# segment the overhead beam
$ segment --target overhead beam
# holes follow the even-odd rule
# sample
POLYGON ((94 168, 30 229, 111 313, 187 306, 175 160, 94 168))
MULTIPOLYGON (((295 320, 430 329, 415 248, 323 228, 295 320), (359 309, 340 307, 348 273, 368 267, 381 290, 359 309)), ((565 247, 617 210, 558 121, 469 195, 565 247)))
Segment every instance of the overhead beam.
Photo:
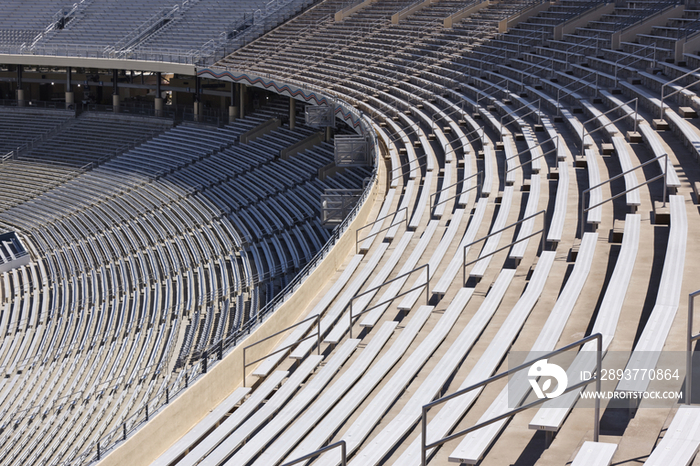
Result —
POLYGON ((153 61, 120 59, 76 57, 47 56, 37 55, 26 55, 0 54, 0 64, 44 66, 62 68, 68 67, 81 68, 92 68, 159 72, 169 74, 179 74, 192 76, 196 75, 196 67, 192 64, 183 64, 153 61))

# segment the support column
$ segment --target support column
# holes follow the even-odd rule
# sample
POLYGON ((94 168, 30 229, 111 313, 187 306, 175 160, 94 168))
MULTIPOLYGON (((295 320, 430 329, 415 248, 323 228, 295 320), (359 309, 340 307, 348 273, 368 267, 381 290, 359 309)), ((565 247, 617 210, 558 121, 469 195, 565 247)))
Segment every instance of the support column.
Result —
POLYGON ((113 89, 112 104, 116 114, 119 110, 120 102, 118 84, 118 70, 114 68, 113 73, 113 89))
POLYGON ((292 97, 290 97, 289 104, 289 124, 290 130, 294 130, 295 129, 296 119, 296 100, 292 97))
POLYGON ((163 101, 161 89, 161 81, 162 77, 161 72, 156 72, 156 81, 157 79, 156 85, 155 108, 155 115, 159 117, 163 116, 163 101))
POLYGON ((245 105, 246 89, 246 85, 242 83, 239 83, 239 107, 240 111, 239 115, 240 119, 245 117, 245 105))
POLYGON ((332 133, 333 128, 329 126, 327 128, 326 126, 325 137, 325 142, 330 142, 331 138, 332 138, 333 132, 332 133))
POLYGON ((197 75, 197 77, 195 77, 195 88, 194 105, 194 109, 195 121, 199 121, 200 111, 201 107, 200 104, 200 79, 197 75))
POLYGON ((24 95, 24 91, 22 88, 22 73, 23 69, 22 65, 17 65, 17 98, 19 107, 23 107, 25 103, 24 95))
POLYGON ((229 122, 233 121, 237 118, 239 110, 237 106, 235 105, 236 91, 237 84, 232 82, 230 89, 230 95, 229 118, 229 122))
POLYGON ((65 95, 66 109, 72 108, 74 104, 74 94, 72 88, 71 76, 72 74, 72 68, 67 66, 66 73, 66 84, 65 95))

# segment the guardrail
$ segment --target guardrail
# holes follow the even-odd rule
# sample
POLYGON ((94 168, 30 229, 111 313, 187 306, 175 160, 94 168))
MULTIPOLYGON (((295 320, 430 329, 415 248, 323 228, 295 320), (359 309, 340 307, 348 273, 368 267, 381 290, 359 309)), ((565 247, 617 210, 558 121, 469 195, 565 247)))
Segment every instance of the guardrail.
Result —
POLYGON ((483 182, 483 171, 480 171, 466 178, 441 189, 431 194, 429 200, 429 204, 434 208, 438 206, 451 200, 461 196, 466 193, 476 189, 480 190, 482 186, 483 182), (437 196, 442 192, 448 190, 453 187, 461 183, 464 183, 468 180, 477 176, 477 184, 474 186, 455 195, 436 203, 433 202, 433 198, 437 196))
POLYGON ((395 168, 390 171, 390 176, 391 176, 389 181, 392 182, 398 179, 400 179, 405 175, 402 173, 394 178, 393 173, 405 167, 410 165, 420 159, 425 158, 426 160, 418 164, 417 168, 415 168, 409 171, 409 177, 412 172, 417 170, 427 165, 427 154, 425 154, 416 157, 414 160, 411 160, 395 168))
MULTIPOLYGON (((508 169, 506 164, 504 168, 504 180, 505 178, 505 174, 510 173, 510 172, 529 164, 554 152, 558 153, 559 145, 559 133, 557 135, 551 138, 541 142, 531 148, 526 149, 506 159, 506 161, 520 156, 527 152, 531 152, 532 149, 539 147, 549 142, 555 141, 554 144, 554 148, 540 155, 509 169, 508 169)), ((545 160, 545 164, 549 173, 551 173, 550 167, 545 160)))
POLYGON ((354 319, 365 313, 369 312, 374 309, 390 303, 396 299, 419 289, 425 285, 420 285, 416 287, 412 288, 389 299, 373 306, 365 309, 358 313, 353 315, 352 308, 352 304, 354 300, 361 297, 378 290, 386 285, 394 282, 402 278, 410 275, 414 272, 421 269, 426 268, 426 282, 427 286, 426 291, 426 305, 429 305, 430 295, 430 274, 429 272, 430 268, 429 263, 426 263, 394 278, 383 283, 375 287, 358 294, 354 295, 346 306, 344 310, 349 310, 349 337, 353 339, 352 328, 354 323, 354 319))
POLYGON ((531 105, 538 104, 537 109, 533 109, 529 111, 523 115, 518 115, 517 112, 526 106, 524 105, 517 109, 506 113, 502 115, 499 122, 500 126, 499 130, 500 136, 500 142, 503 142, 503 129, 510 125, 515 123, 519 120, 522 120, 527 117, 535 113, 537 117, 537 124, 541 124, 541 99, 537 99, 537 101, 529 103, 531 105), (513 120, 505 124, 503 122, 506 117, 509 117, 513 120))
POLYGON ((467 263, 466 260, 467 252, 470 247, 483 241, 487 240, 494 235, 499 234, 524 222, 539 215, 546 215, 545 209, 522 219, 494 232, 492 232, 487 235, 468 244, 463 247, 463 286, 466 286, 467 281, 466 276, 466 267, 470 265, 509 248, 514 245, 542 233, 541 242, 541 248, 544 252, 544 241, 545 243, 544 226, 536 232, 532 233, 525 237, 510 243, 509 244, 483 256, 480 256, 476 259, 467 263))
POLYGON ((621 109, 623 107, 633 102, 635 103, 634 128, 634 132, 637 132, 638 116, 638 99, 636 96, 635 98, 623 103, 592 118, 582 123, 581 134, 581 149, 580 156, 584 155, 586 145, 585 142, 585 137, 590 135, 628 117, 628 115, 626 114, 598 127, 591 131, 586 130, 585 125, 597 120, 601 117, 621 109))
MULTIPOLYGON (((565 86, 557 88, 557 99, 556 103, 557 113, 557 117, 561 117, 561 106, 560 102, 562 97, 566 97, 571 95, 585 88, 590 87, 590 84, 587 80, 587 78, 594 74, 596 78, 595 83, 596 97, 598 94, 598 81, 599 73, 596 71, 592 71, 586 75, 572 82, 565 86), (571 86, 583 82, 582 85, 572 90, 566 90, 571 86), (560 92, 565 91, 563 95, 560 92)), ((554 62, 552 62, 552 71, 554 68, 554 62)))
MULTIPOLYGON (((320 315, 316 314, 292 325, 256 342, 244 347, 242 352, 243 362, 242 370, 243 372, 243 387, 247 386, 245 381, 246 375, 245 371, 247 367, 263 360, 271 356, 287 350, 306 340, 313 338, 314 334, 303 338, 282 348, 276 350, 254 361, 246 362, 246 350, 250 348, 258 345, 283 333, 299 326, 311 320, 315 320, 317 329, 316 335, 317 343, 317 351, 320 356, 321 337, 320 322, 320 315)), ((206 357, 202 360, 206 361, 206 357)))
POLYGON ((347 457, 346 444, 345 440, 340 440, 340 441, 326 446, 320 449, 310 453, 304 456, 283 464, 282 466, 291 466, 305 461, 306 460, 313 458, 326 451, 339 447, 341 448, 341 466, 346 466, 347 462, 347 457))
POLYGON ((665 115, 664 100, 665 98, 670 97, 681 92, 686 89, 693 86, 700 84, 700 80, 694 82, 674 91, 674 92, 664 95, 664 89, 669 86, 675 82, 688 76, 693 75, 700 72, 700 68, 696 69, 686 73, 674 79, 663 84, 661 88, 661 98, 660 115, 660 119, 663 120, 665 115))
POLYGON ((585 227, 584 220, 584 214, 589 211, 606 203, 627 194, 627 193, 640 188, 660 178, 664 178, 663 199, 663 206, 666 207, 667 189, 666 171, 668 168, 668 154, 663 154, 619 174, 609 179, 587 189, 582 192, 581 199, 580 222, 580 230, 582 239, 585 227), (658 161, 661 157, 665 159, 664 165, 665 169, 663 173, 643 182, 640 184, 608 198, 592 206, 585 208, 585 195, 588 194, 590 199, 591 191, 620 178, 638 169, 658 161))
MULTIPOLYGON (((540 361, 545 360, 562 353, 582 346, 591 341, 596 340, 596 368, 595 377, 591 377, 565 389, 563 394, 585 387, 594 382, 596 383, 596 392, 601 392, 602 348, 602 336, 599 332, 548 353, 534 360, 525 363, 458 391, 422 406, 421 423, 421 465, 426 466, 428 450, 432 449, 452 440, 456 439, 481 428, 510 417, 516 414, 549 401, 549 398, 545 397, 511 410, 505 413, 448 436, 429 444, 427 440, 427 413, 432 408, 503 378, 527 368, 540 361)), ((594 430, 593 434, 595 443, 599 441, 600 405, 600 397, 595 397, 594 420, 594 430)))
POLYGON ((372 222, 361 227, 356 230, 356 255, 358 252, 358 244, 362 241, 375 236, 396 226, 402 223, 407 222, 408 214, 407 207, 403 207, 380 218, 372 222), (390 226, 380 230, 361 239, 357 239, 360 231, 388 218, 397 214, 402 211, 406 211, 404 218, 397 223, 392 223, 390 226))

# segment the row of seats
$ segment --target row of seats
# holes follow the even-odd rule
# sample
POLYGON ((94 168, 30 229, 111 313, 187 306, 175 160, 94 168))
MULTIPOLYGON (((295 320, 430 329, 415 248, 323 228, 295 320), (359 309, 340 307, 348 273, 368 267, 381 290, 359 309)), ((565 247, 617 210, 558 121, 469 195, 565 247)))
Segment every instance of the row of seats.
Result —
MULTIPOLYGON (((321 195, 326 187, 359 188, 367 171, 355 169, 318 181, 317 170, 332 161, 332 144, 326 143, 286 160, 278 160, 279 152, 312 133, 302 124, 296 132, 284 127, 264 137, 264 143, 241 145, 239 135, 288 110, 277 100, 249 117, 220 128, 188 123, 165 129, 139 145, 109 158, 98 166, 0 214, 3 229, 19 231, 30 246, 34 262, 3 276, 2 326, 4 337, 0 349, 5 377, 0 383, 0 397, 4 400, 0 423, 15 428, 0 435, 3 456, 19 463, 46 464, 77 455, 92 438, 111 437, 124 426, 131 431, 146 405, 151 409, 162 404, 166 389, 174 393, 201 372, 200 364, 190 365, 190 357, 229 335, 233 335, 323 246, 330 233, 318 222, 321 195), (294 264, 278 272, 283 241, 294 264), (277 176, 280 184, 274 187, 263 180, 277 176), (244 186, 252 196, 243 199, 244 186)), ((68 138, 78 139, 73 128, 101 128, 105 139, 117 138, 125 129, 138 133, 158 121, 134 117, 105 118, 87 113, 48 141, 62 152, 68 138)), ((74 141, 87 155, 91 147, 88 139, 74 141)), ((29 159, 18 162, 31 167, 41 164, 29 159)), ((42 146, 43 157, 51 157, 52 151, 42 146)))
MULTIPOLYGON (((638 254, 642 261, 658 257, 665 264, 660 285, 648 284, 650 295, 666 296, 667 280, 682 283, 669 269, 684 260, 684 196, 671 196, 669 249, 656 252, 639 248, 639 239, 652 232, 633 211, 648 212, 662 191, 656 184, 641 188, 637 177, 652 178, 646 171, 602 189, 589 206, 627 188, 644 196, 616 201, 592 210, 582 232, 563 219, 579 210, 580 192, 650 157, 621 137, 640 115, 629 115, 614 124, 603 113, 616 105, 611 98, 591 105, 583 92, 572 93, 560 109, 556 102, 557 86, 545 86, 549 70, 516 66, 520 73, 511 75, 501 56, 487 58, 496 44, 510 43, 514 54, 522 51, 509 33, 489 40, 473 18, 489 19, 493 38, 497 21, 515 13, 496 4, 463 24, 462 36, 480 39, 468 49, 480 50, 461 63, 449 38, 433 48, 427 44, 441 32, 412 36, 405 30, 406 44, 396 46, 391 29, 401 29, 380 20, 408 5, 380 2, 325 30, 292 39, 295 30, 315 16, 312 11, 222 61, 222 65, 268 73, 325 86, 377 118, 395 176, 377 218, 396 212, 378 225, 407 220, 351 257, 315 306, 304 311, 303 316, 322 315, 321 328, 330 366, 356 341, 346 337, 356 315, 371 306, 382 310, 356 318, 367 346, 328 389, 314 386, 327 384, 327 372, 318 371, 285 405, 274 404, 275 417, 234 423, 203 434, 217 424, 213 418, 199 425, 158 460, 158 464, 278 464, 311 452, 330 442, 345 439, 354 464, 420 464, 420 407, 440 393, 450 393, 494 375, 512 345, 519 350, 549 351, 589 332, 601 331, 606 346, 630 337, 617 323, 621 315, 631 319, 624 302, 636 299, 624 291, 632 280, 649 279, 633 265, 638 254), (455 279, 464 248, 474 239, 537 210, 539 196, 550 196, 546 202, 552 252, 530 243, 515 268, 503 252, 465 283, 455 279), (426 262, 446 279, 443 300, 426 305, 417 300, 381 304, 407 290, 406 279, 379 292, 373 288, 426 262), (466 204, 474 208, 470 215, 453 199, 440 217, 420 214, 427 207, 433 214, 432 196, 465 174, 483 172, 493 186, 466 204), (616 218, 625 218, 623 245, 617 260, 607 258, 612 246, 594 229, 611 228, 616 218), (333 53, 324 45, 362 25, 369 30, 333 53), (536 141, 541 144, 552 183, 544 183, 530 162, 538 154, 536 141), (299 62, 304 50, 332 55, 311 67, 299 62), (380 53, 384 49, 384 60, 355 67, 356 56, 380 53), (575 235, 580 237, 572 269, 564 264, 575 235), (393 332, 397 336, 379 359, 372 352, 393 332), (602 158, 601 142, 612 142, 614 163, 602 158), (607 286, 594 276, 608 267, 614 270, 607 286), (421 368, 436 350, 441 358, 429 370, 421 368), (295 46, 279 50, 273 45, 293 40, 295 46), (602 304, 594 305, 586 296, 600 296, 602 304), (270 57, 260 61, 260 51, 266 46, 270 57), (605 127, 608 131, 585 135, 595 127, 605 127), (546 284, 562 291, 543 294, 546 284), (517 275, 535 268, 525 281, 517 275), (476 362, 461 364, 467 354, 476 362), (410 162, 425 159, 418 168, 410 162), (173 460, 189 450, 179 462, 173 460)), ((505 420, 467 436, 459 447, 429 452, 433 461, 475 464, 487 453, 513 463, 532 438, 523 434, 521 422, 509 425, 505 420), (495 443, 508 449, 490 448, 495 443)), ((449 403, 432 416, 428 428, 430 441, 508 410, 508 392, 486 387, 482 397, 497 401, 481 403, 481 389, 449 403), (459 421, 469 411, 471 420, 459 421)), ((291 351, 291 361, 277 354, 253 371, 265 387, 277 364, 306 378, 313 339, 291 351)), ((562 463, 574 459, 575 464, 609 464, 616 451, 615 446, 588 442, 579 450, 554 448, 562 463)), ((574 445, 587 434, 576 426, 580 416, 560 410, 551 430, 564 430, 563 444, 574 445)), ((620 16, 641 18, 656 13, 645 7, 620 7, 613 22, 628 25, 620 16)), ((472 246, 467 255, 475 260, 505 244, 494 237, 489 246, 472 246)), ((254 409, 268 396, 255 390, 233 411, 254 409)), ((291 331, 279 348, 293 343, 311 329, 311 325, 291 331)), ((658 166, 672 186, 679 167, 675 161, 672 167, 658 166)), ((318 464, 338 464, 338 451, 323 454, 318 464)), ((667 145, 647 131, 645 142, 649 148, 667 145)), ((563 71, 556 74, 563 89, 572 82, 563 71)), ((552 16, 544 13, 523 24, 535 25, 552 16)), ((528 44, 526 51, 542 44, 545 32, 528 44)), ((690 437, 674 434, 667 442, 680 444, 690 437)), ((674 189, 687 196, 689 185, 678 182, 674 189)), ((527 36, 529 25, 512 31, 512 35, 527 36)), ((506 233, 514 241, 527 229, 506 233)), ((698 447, 689 445, 685 451, 691 459, 698 447)), ((426 283, 420 278, 411 281, 414 287, 426 283)), ((692 413, 675 423, 686 425, 692 413)), ((655 340, 656 350, 668 342, 655 340)), ((574 5, 578 12, 592 5, 574 5)), ((685 164, 689 158, 673 154, 685 164)), ((676 290, 670 299, 678 304, 676 290)))

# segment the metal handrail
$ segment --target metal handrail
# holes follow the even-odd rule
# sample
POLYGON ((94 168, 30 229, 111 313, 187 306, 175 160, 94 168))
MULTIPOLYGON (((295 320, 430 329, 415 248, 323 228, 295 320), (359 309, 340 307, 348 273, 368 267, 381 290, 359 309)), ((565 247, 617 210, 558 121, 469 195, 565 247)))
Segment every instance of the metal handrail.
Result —
POLYGON ((243 372, 243 378, 242 383, 244 388, 246 385, 246 378, 245 369, 249 366, 265 359, 275 354, 285 351, 298 344, 313 337, 314 335, 307 336, 284 347, 276 350, 254 361, 246 363, 246 350, 251 347, 255 346, 264 342, 302 324, 311 320, 316 320, 317 330, 316 336, 317 340, 317 351, 320 355, 321 338, 320 323, 320 314, 316 314, 285 328, 263 339, 244 347, 242 352, 243 362, 242 370, 243 372))
POLYGON ((484 89, 495 88, 496 92, 502 91, 501 86, 505 82, 506 86, 505 90, 508 91, 508 87, 510 80, 507 78, 505 78, 497 83, 487 83, 486 87, 482 89, 478 89, 478 94, 476 102, 477 108, 481 106, 479 106, 479 102, 483 99, 487 97, 492 97, 493 95, 485 91, 484 89))
POLYGON ((320 449, 310 453, 304 456, 283 464, 282 466, 291 466, 312 458, 324 452, 338 447, 339 445, 341 448, 341 466, 346 466, 347 462, 347 455, 346 444, 345 440, 339 440, 341 441, 325 446, 320 449))
MULTIPOLYGON (((618 80, 618 71, 620 67, 619 63, 624 60, 633 57, 637 57, 636 52, 649 48, 653 48, 651 56, 652 56, 652 67, 654 67, 656 63, 656 41, 652 44, 643 46, 640 46, 638 50, 634 52, 630 55, 624 56, 618 59, 614 64, 615 68, 614 78, 615 84, 615 88, 617 88, 618 80)), ((644 57, 639 57, 631 62, 623 65, 625 68, 636 63, 643 60, 649 60, 649 56, 642 56, 644 57)))
POLYGON ((664 104, 664 100, 666 97, 670 97, 686 89, 695 85, 700 84, 700 80, 685 86, 667 95, 664 95, 664 88, 679 80, 688 76, 695 73, 700 72, 700 68, 698 68, 663 84, 661 88, 661 100, 660 119, 663 119, 665 111, 664 104))
MULTIPOLYGON (((507 169, 507 164, 505 167, 504 179, 506 174, 517 169, 530 164, 537 160, 546 156, 554 152, 558 153, 559 147, 559 133, 557 135, 545 141, 525 150, 506 159, 506 161, 519 156, 527 152, 531 152, 531 150, 537 147, 540 147, 544 144, 551 141, 556 140, 554 148, 540 155, 518 165, 510 169, 507 169)), ((549 173, 552 173, 550 168, 545 159, 545 164, 549 173)))
POLYGON ((407 211, 407 207, 403 207, 382 217, 357 229, 356 232, 356 255, 358 251, 357 247, 360 242, 375 236, 384 231, 386 231, 402 223, 407 221, 408 216, 407 211), (361 239, 358 239, 358 235, 360 230, 367 228, 389 217, 397 214, 405 209, 406 214, 403 220, 401 220, 397 223, 393 223, 388 227, 378 231, 365 237, 361 239))
POLYGON ((433 208, 437 206, 447 202, 452 199, 459 197, 465 193, 469 192, 475 189, 480 189, 483 184, 483 171, 478 171, 478 172, 468 177, 458 181, 431 194, 430 196, 429 203, 433 208), (461 192, 449 198, 439 202, 433 204, 433 198, 437 196, 438 194, 451 188, 461 183, 464 183, 474 177, 477 177, 477 184, 468 189, 461 192))
POLYGON ((479 141, 482 145, 483 147, 484 143, 485 135, 485 130, 481 127, 477 127, 477 128, 469 132, 464 134, 464 135, 467 139, 467 143, 471 144, 474 142, 479 141), (471 139, 469 139, 470 134, 471 135, 475 133, 477 133, 477 138, 471 139))
POLYGON ((598 75, 599 75, 597 71, 592 71, 586 75, 572 82, 565 86, 561 87, 557 89, 557 116, 561 116, 561 107, 560 103, 561 97, 566 97, 571 95, 586 87, 590 86, 589 82, 585 80, 593 74, 597 75, 596 76, 596 82, 595 84, 597 93, 598 87, 598 75), (584 85, 573 90, 565 92, 563 96, 561 96, 561 91, 565 90, 569 87, 584 81, 584 85))
POLYGON ((499 124, 500 124, 500 142, 503 142, 503 132, 504 128, 535 113, 537 114, 538 118, 538 124, 541 124, 541 99, 537 99, 537 101, 529 103, 531 105, 538 104, 538 109, 532 109, 523 115, 518 115, 517 111, 527 107, 524 105, 517 109, 507 113, 501 116, 499 124), (513 119, 504 125, 503 120, 507 117, 511 117, 513 119))
POLYGON ((687 335, 687 345, 686 352, 687 350, 686 363, 686 391, 685 404, 690 405, 692 401, 691 399, 692 395, 692 379, 693 375, 692 358, 693 349, 691 344, 695 341, 700 340, 700 334, 693 335, 692 332, 694 312, 694 298, 700 295, 700 290, 693 292, 688 295, 688 312, 687 335))
MULTIPOLYGON (((591 341, 596 340, 596 369, 595 376, 566 388, 562 395, 586 386, 595 381, 597 393, 601 392, 602 346, 602 337, 601 333, 596 333, 556 350, 550 352, 538 358, 496 375, 427 404, 422 406, 421 421, 421 466, 427 466, 427 451, 476 430, 512 416, 516 414, 549 401, 549 398, 543 398, 514 409, 508 412, 455 433, 429 444, 427 442, 427 411, 434 407, 505 377, 513 373, 518 372, 534 364, 583 345, 591 341)), ((595 397, 594 420, 594 441, 599 442, 600 404, 600 397, 595 397)))
POLYGON ((486 240, 495 235, 503 232, 524 222, 541 214, 546 214, 546 210, 541 210, 541 211, 524 218, 501 229, 491 233, 466 245, 462 248, 463 254, 463 287, 466 283, 466 267, 474 263, 491 256, 499 252, 509 248, 514 245, 538 234, 542 233, 541 247, 544 251, 544 227, 540 230, 525 237, 515 241, 488 254, 483 256, 480 256, 476 259, 468 263, 466 261, 467 250, 473 245, 486 240))
MULTIPOLYGON (((391 170, 390 173, 391 173, 411 164, 412 163, 422 158, 426 158, 424 162, 418 164, 418 169, 427 165, 427 156, 428 154, 427 153, 420 156, 417 156, 415 159, 405 163, 400 166, 396 168, 391 170)), ((390 178, 390 182, 401 178, 404 176, 403 173, 398 176, 390 178)), ((409 174, 417 169, 413 169, 408 172, 409 174)))
POLYGON ((426 263, 392 279, 384 282, 377 286, 353 296, 345 307, 345 309, 349 309, 349 337, 353 338, 352 333, 352 329, 354 322, 354 318, 393 301, 398 298, 410 293, 422 287, 422 285, 412 288, 385 301, 365 309, 357 314, 353 315, 352 310, 352 304, 354 300, 373 292, 376 291, 386 285, 392 283, 421 269, 426 268, 427 272, 426 283, 427 283, 426 296, 426 306, 429 302, 430 278, 430 268, 429 263, 426 263))
POLYGON ((666 172, 668 168, 668 155, 665 153, 617 175, 583 191, 581 197, 580 229, 581 237, 583 237, 584 227, 584 214, 589 211, 606 203, 627 194, 627 193, 640 188, 660 178, 664 177, 663 204, 664 208, 666 206, 667 186, 666 172), (657 161, 662 157, 665 159, 664 168, 664 172, 636 186, 608 198, 592 206, 585 208, 585 195, 588 194, 590 199, 591 191, 620 178, 631 172, 657 161))
POLYGON ((591 131, 586 130, 586 125, 597 120, 601 117, 618 110, 632 102, 636 103, 635 104, 634 131, 635 133, 637 131, 638 117, 638 104, 639 98, 637 97, 632 99, 587 120, 582 123, 581 136, 581 151, 580 155, 583 156, 585 148, 585 135, 591 136, 590 135, 628 117, 628 115, 626 114, 618 118, 600 126, 591 131))

